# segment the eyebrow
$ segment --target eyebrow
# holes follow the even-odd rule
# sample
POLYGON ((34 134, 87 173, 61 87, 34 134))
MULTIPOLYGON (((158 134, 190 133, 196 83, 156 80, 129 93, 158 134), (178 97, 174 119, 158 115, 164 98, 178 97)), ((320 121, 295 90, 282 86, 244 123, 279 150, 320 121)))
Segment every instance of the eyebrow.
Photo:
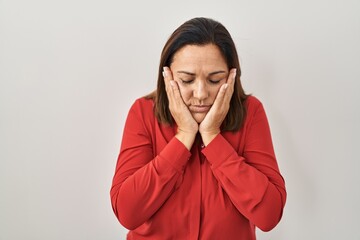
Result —
MULTIPOLYGON (((222 73, 226 73, 226 71, 220 70, 219 71, 215 71, 208 74, 208 76, 216 75, 217 74, 222 73)), ((177 71, 177 73, 187 74, 188 75, 194 76, 197 74, 185 71, 177 71)))

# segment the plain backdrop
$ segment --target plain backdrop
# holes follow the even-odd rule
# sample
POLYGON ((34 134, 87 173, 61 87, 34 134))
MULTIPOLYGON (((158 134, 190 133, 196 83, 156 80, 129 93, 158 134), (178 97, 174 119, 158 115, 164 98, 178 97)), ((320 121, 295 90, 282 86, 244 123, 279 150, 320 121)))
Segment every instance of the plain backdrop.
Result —
POLYGON ((356 0, 311 0, 296 1, 290 0, 188 1, 57 0, 0 0, 0 240, 74 240, 125 239, 127 230, 119 224, 112 211, 109 192, 121 140, 124 123, 129 108, 135 99, 155 89, 158 64, 162 47, 175 28, 190 18, 201 16, 210 17, 223 23, 231 33, 238 49, 243 73, 242 80, 246 92, 255 95, 263 102, 268 116, 279 166, 286 181, 288 196, 283 218, 277 227, 269 233, 258 231, 258 239, 294 240, 327 239, 359 239, 360 165, 359 151, 360 147, 360 96, 360 2, 356 0))

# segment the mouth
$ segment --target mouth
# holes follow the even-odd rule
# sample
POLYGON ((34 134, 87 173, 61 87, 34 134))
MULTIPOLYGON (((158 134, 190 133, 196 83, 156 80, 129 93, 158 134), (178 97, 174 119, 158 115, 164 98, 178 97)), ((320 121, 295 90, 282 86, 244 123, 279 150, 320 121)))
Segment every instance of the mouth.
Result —
POLYGON ((193 105, 189 106, 190 111, 194 113, 205 113, 209 111, 211 107, 211 105, 193 105))

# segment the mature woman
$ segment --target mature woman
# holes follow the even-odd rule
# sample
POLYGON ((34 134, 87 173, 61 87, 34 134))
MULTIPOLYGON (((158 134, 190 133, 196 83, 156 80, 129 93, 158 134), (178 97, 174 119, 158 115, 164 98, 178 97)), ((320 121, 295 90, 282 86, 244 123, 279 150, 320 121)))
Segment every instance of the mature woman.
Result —
POLYGON ((273 148, 269 126, 263 106, 257 98, 245 94, 240 81, 240 67, 237 52, 233 41, 229 33, 221 23, 206 18, 195 18, 186 22, 175 30, 165 45, 160 59, 157 88, 152 94, 136 100, 129 112, 123 134, 122 143, 111 190, 111 199, 114 212, 122 225, 130 230, 126 239, 242 239, 247 240, 256 239, 255 226, 266 232, 275 227, 281 218, 286 198, 285 184, 278 167, 273 148))

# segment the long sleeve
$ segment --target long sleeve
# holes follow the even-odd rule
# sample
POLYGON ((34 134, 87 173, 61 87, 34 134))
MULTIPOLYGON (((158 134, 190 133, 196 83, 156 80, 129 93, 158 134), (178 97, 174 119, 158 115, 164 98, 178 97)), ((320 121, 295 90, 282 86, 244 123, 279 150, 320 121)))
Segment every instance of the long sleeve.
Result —
POLYGON ((220 133, 202 152, 208 160, 214 175, 239 212, 245 216, 251 222, 263 231, 268 231, 275 227, 281 218, 286 199, 285 183, 279 171, 274 152, 267 118, 262 103, 258 102, 254 111, 248 113, 250 119, 247 129, 243 154, 241 156, 230 143, 220 133))
POLYGON ((138 102, 135 103, 130 110, 125 124, 120 152, 110 193, 112 205, 115 214, 123 226, 131 230, 136 228, 149 219, 162 205, 172 193, 181 180, 183 174, 183 170, 191 154, 182 143, 178 141, 175 137, 171 139, 158 155, 154 154, 152 139, 153 133, 151 129, 146 125, 146 121, 154 117, 148 114, 153 109, 147 109, 138 102))

